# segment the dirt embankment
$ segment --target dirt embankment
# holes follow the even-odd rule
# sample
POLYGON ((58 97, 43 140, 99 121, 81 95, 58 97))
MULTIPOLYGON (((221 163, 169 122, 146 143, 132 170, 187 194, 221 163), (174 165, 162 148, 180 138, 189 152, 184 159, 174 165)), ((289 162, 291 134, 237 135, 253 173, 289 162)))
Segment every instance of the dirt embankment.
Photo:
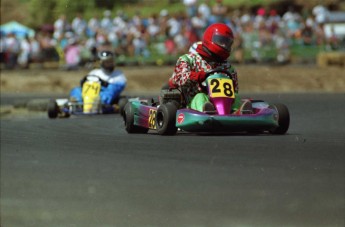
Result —
MULTIPOLYGON (((345 71, 343 67, 337 67, 319 68, 315 66, 290 65, 286 66, 271 66, 249 65, 236 65, 238 73, 240 86, 240 92, 328 92, 345 93, 345 71)), ((5 70, 1 70, 1 93, 51 93, 68 94, 71 88, 78 85, 80 80, 88 71, 84 70, 74 71, 65 71, 54 69, 32 69, 28 70, 15 70, 11 71, 5 70)), ((125 91, 132 92, 157 92, 170 76, 173 70, 173 66, 155 67, 143 67, 119 67, 126 75, 128 79, 128 85, 125 91)))

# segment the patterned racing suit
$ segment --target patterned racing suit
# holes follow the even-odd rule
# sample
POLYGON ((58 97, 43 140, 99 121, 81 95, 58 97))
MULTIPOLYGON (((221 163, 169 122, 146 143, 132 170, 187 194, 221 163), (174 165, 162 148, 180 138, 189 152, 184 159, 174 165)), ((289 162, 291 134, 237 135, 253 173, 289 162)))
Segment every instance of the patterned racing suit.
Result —
MULTIPOLYGON (((235 95, 235 102, 232 108, 232 112, 238 109, 240 104, 238 93, 239 88, 237 74, 236 70, 232 67, 228 61, 220 62, 208 62, 204 59, 198 53, 194 52, 183 55, 178 59, 176 64, 175 69, 170 79, 170 84, 180 87, 185 91, 187 97, 186 98, 188 101, 188 107, 199 110, 199 111, 203 108, 200 106, 193 108, 193 98, 198 94, 203 92, 201 85, 196 81, 190 79, 191 72, 197 72, 204 71, 206 72, 212 69, 218 68, 229 71, 232 77, 234 87, 235 95)), ((205 100, 204 102, 209 101, 205 100)))

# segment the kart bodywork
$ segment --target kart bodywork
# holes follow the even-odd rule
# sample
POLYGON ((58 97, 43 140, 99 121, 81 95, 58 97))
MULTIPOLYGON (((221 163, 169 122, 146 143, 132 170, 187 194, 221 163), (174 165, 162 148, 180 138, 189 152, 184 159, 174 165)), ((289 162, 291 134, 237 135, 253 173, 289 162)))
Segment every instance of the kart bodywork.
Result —
POLYGON ((285 134, 289 127, 290 118, 288 108, 283 104, 270 104, 261 100, 251 100, 253 112, 246 114, 247 113, 237 114, 231 113, 231 106, 234 100, 234 93, 232 85, 232 80, 222 72, 212 72, 213 74, 208 77, 206 82, 210 99, 216 108, 216 113, 208 113, 202 112, 192 109, 186 107, 186 103, 183 97, 183 92, 176 89, 170 89, 162 90, 158 102, 153 101, 149 104, 146 100, 136 100, 128 102, 125 107, 123 116, 127 133, 147 133, 149 129, 155 130, 162 135, 175 135, 178 129, 186 132, 199 133, 221 133, 240 132, 261 133, 268 132, 274 134, 285 134))

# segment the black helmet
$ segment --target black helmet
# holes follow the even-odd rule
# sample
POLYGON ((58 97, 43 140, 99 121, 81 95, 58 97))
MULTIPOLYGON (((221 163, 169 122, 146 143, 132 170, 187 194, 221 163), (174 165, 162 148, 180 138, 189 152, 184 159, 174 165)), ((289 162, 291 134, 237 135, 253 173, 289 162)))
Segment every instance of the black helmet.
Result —
POLYGON ((100 64, 101 68, 107 72, 112 72, 114 70, 115 66, 115 61, 114 54, 110 51, 101 51, 98 56, 100 60, 100 64))

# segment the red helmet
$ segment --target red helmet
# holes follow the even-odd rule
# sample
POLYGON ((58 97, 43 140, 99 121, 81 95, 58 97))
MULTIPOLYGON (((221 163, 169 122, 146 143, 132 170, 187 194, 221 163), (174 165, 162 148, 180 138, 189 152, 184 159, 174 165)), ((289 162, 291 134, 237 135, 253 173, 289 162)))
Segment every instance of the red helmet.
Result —
POLYGON ((220 23, 216 23, 211 25, 205 30, 203 37, 203 46, 209 51, 217 58, 221 60, 225 60, 230 56, 231 48, 234 38, 234 36, 232 30, 225 24, 220 23))

